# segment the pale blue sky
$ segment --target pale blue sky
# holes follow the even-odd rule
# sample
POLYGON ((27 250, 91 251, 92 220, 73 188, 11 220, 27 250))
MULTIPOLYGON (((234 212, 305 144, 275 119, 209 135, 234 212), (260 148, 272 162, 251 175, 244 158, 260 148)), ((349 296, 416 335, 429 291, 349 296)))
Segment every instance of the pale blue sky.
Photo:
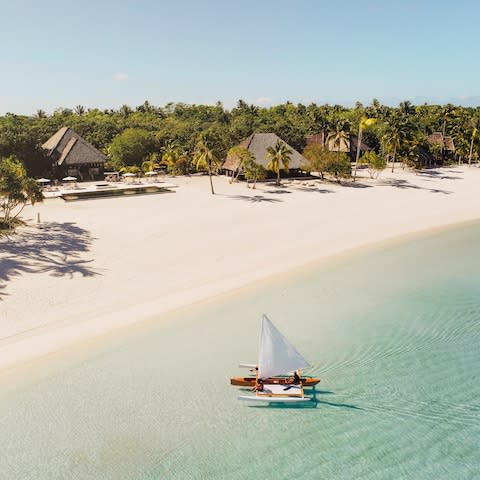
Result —
POLYGON ((368 102, 374 97, 392 105, 408 98, 414 102, 480 104, 478 30, 480 19, 480 2, 472 0, 400 0, 328 1, 244 0, 240 1, 92 0, 60 1, 0 0, 2 19, 0 31, 0 114, 7 112, 31 114, 40 108, 50 112, 59 107, 73 107, 79 103, 87 107, 116 108, 125 103, 135 107, 147 99, 153 104, 162 105, 168 102, 213 103, 219 99, 229 108, 240 98, 253 103, 268 105, 287 101, 350 104, 356 100, 368 102))

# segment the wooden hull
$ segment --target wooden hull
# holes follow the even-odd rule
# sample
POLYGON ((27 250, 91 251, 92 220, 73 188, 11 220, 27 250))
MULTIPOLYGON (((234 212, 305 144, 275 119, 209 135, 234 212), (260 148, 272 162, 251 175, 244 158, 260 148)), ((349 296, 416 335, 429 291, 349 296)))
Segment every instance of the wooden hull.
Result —
MULTIPOLYGON (((256 379, 257 378, 249 376, 251 377, 231 377, 231 385, 237 386, 250 387, 254 388, 256 379)), ((264 379, 264 383, 273 384, 285 385, 292 384, 289 378, 277 377, 279 378, 274 378, 264 379)), ((314 378, 302 377, 301 380, 303 387, 312 387, 320 383, 320 378, 314 378)))

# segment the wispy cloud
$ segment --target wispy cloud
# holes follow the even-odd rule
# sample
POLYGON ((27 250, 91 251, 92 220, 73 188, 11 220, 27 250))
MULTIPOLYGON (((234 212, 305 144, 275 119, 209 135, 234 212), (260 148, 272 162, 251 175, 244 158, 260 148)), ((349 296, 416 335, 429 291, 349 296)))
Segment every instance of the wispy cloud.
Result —
POLYGON ((256 99, 254 103, 260 105, 266 105, 271 103, 272 101, 273 100, 269 97, 265 96, 261 96, 256 99))
POLYGON ((128 74, 121 72, 117 72, 119 73, 115 73, 113 77, 115 81, 124 81, 128 79, 128 74))

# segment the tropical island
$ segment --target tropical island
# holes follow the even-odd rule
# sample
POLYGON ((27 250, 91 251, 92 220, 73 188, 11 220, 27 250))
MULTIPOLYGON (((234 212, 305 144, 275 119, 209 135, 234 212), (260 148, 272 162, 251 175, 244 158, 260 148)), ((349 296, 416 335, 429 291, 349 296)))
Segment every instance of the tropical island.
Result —
POLYGON ((81 105, 72 109, 58 109, 51 116, 40 110, 33 116, 6 115, 0 118, 0 157, 3 171, 4 191, 12 190, 13 203, 5 202, 0 222, 2 230, 12 229, 18 220, 18 213, 26 203, 41 200, 40 191, 29 178, 42 176, 40 182, 67 178, 93 181, 103 179, 105 170, 128 175, 155 174, 159 168, 173 175, 187 175, 197 172, 208 172, 212 194, 214 194, 212 175, 220 172, 229 174, 232 182, 241 178, 254 183, 275 176, 279 185, 281 175, 318 173, 324 180, 326 175, 338 181, 351 178, 355 181, 359 165, 366 166, 372 178, 379 175, 389 162, 393 174, 396 165, 417 170, 437 166, 477 162, 479 153, 477 126, 480 121, 480 109, 450 105, 413 105, 408 101, 401 102, 398 107, 387 107, 375 99, 367 107, 358 102, 350 109, 337 105, 306 105, 288 103, 268 108, 260 108, 240 100, 235 108, 226 111, 219 101, 215 106, 202 105, 168 104, 162 107, 153 106, 147 101, 134 109, 124 105, 118 110, 87 109, 81 105))
POLYGON ((359 145, 359 155, 369 151, 390 162, 416 168, 475 162, 480 151, 476 128, 480 121, 480 109, 450 105, 413 105, 408 101, 401 102, 398 107, 387 106, 374 99, 369 106, 358 102, 353 109, 335 105, 305 105, 288 103, 267 108, 258 107, 239 100, 235 108, 227 111, 219 101, 216 105, 191 105, 170 103, 162 107, 156 107, 147 101, 135 108, 124 105, 118 110, 87 109, 80 105, 72 109, 62 108, 49 115, 40 109, 32 116, 9 114, 0 117, 0 158, 14 156, 22 162, 30 176, 51 175, 50 164, 41 146, 61 128, 67 126, 108 157, 106 169, 139 172, 163 164, 169 173, 178 174, 194 173, 197 169, 194 157, 201 145, 207 148, 221 166, 230 149, 254 133, 274 133, 291 147, 301 153, 311 144, 319 145, 327 150, 350 154, 350 159, 354 162, 359 145))
POLYGON ((327 2, 118 1, 41 2, 27 1, 2 3, 2 72, 0 88, 0 477, 10 480, 96 479, 109 480, 381 479, 449 480, 478 478, 480 425, 480 257, 477 251, 480 235, 480 103, 477 37, 480 2, 341 2, 340 9, 327 2))
POLYGON ((31 117, 8 114, 0 118, 0 181, 4 200, 2 208, 10 214, 6 232, 16 228, 16 234, 1 238, 0 314, 2 339, 10 339, 0 353, 0 366, 7 367, 76 342, 211 297, 321 259, 403 235, 479 218, 480 206, 477 193, 480 171, 477 167, 479 148, 476 126, 480 110, 453 106, 414 106, 404 101, 397 109, 374 102, 365 107, 283 105, 261 109, 241 101, 229 112, 221 106, 171 104, 158 109, 147 102, 133 110, 125 106, 118 111, 60 110, 49 116, 42 111, 31 117), (175 184, 175 195, 84 201, 70 206, 56 196, 42 200, 48 192, 34 180, 46 175, 52 182, 66 174, 82 174, 88 185, 88 170, 81 170, 85 151, 88 165, 103 179, 104 169, 135 177, 141 185, 151 185, 148 173, 163 172, 158 184, 166 181, 175 184), (71 158, 77 163, 61 165, 59 160, 71 158), (21 215, 11 214, 14 205, 21 215), (35 328, 39 335, 26 334, 35 328))

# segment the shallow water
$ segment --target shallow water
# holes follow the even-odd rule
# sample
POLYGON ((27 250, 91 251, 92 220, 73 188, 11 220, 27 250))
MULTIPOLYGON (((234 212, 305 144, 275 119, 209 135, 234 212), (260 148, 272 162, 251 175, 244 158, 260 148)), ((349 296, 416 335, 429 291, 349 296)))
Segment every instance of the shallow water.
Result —
POLYGON ((478 252, 480 229, 478 223, 372 250, 284 276, 166 318, 159 323, 132 328, 128 335, 118 336, 54 364, 34 369, 17 381, 6 381, 0 401, 0 478, 11 479, 290 479, 401 479, 480 479, 480 256, 478 252), (323 378, 311 406, 250 406, 236 400, 239 390, 229 386, 229 375, 242 373, 236 368, 239 361, 255 362, 261 313, 265 311, 279 328, 314 365, 310 373, 323 378))

